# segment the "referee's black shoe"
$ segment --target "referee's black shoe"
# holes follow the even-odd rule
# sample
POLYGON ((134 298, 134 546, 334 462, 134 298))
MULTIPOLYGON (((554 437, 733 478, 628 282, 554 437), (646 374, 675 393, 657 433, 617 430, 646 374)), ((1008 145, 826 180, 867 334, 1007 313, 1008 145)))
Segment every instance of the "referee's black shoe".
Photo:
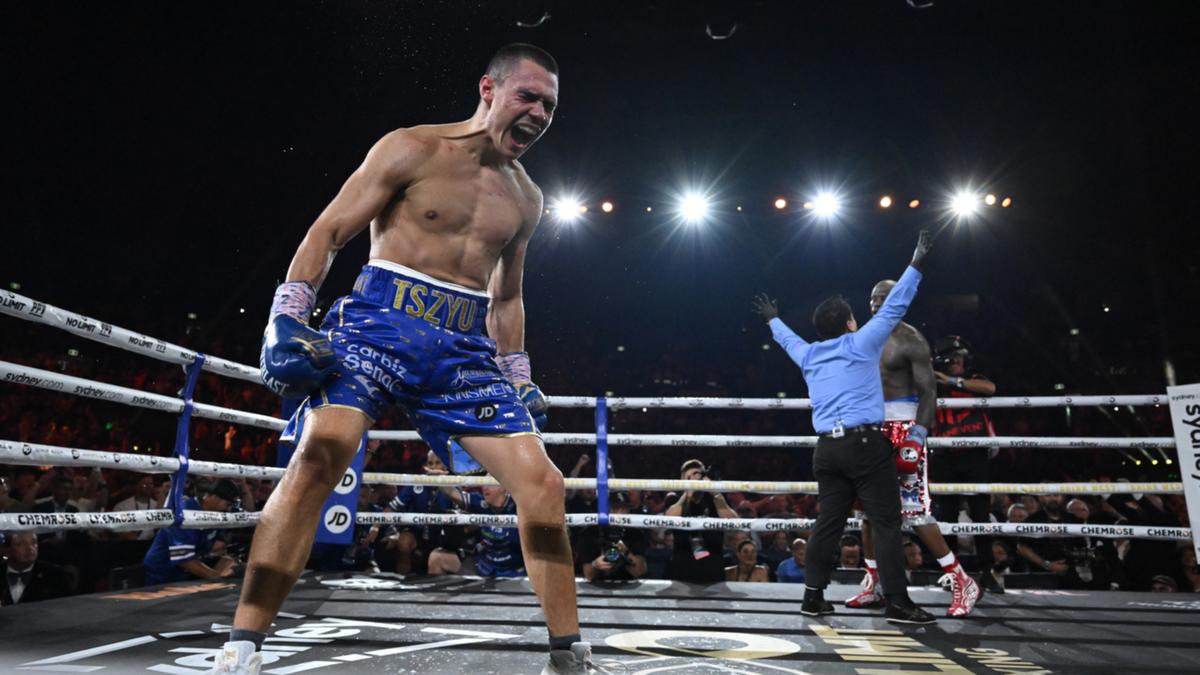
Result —
POLYGON ((917 625, 928 625, 936 622, 936 617, 910 602, 905 603, 889 602, 885 610, 886 621, 896 624, 917 625))
POLYGON ((818 616, 832 614, 835 612, 834 606, 824 598, 823 591, 816 591, 812 589, 806 589, 800 611, 801 615, 812 616, 818 616))

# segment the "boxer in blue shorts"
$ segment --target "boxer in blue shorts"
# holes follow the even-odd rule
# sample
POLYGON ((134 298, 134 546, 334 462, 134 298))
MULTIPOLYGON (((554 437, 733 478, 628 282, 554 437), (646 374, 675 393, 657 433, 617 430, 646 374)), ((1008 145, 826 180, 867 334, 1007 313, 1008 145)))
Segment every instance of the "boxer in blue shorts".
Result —
POLYGON ((309 410, 287 471, 261 512, 230 637, 216 663, 217 673, 258 673, 262 641, 308 556, 323 502, 350 463, 364 433, 388 406, 401 406, 426 441, 454 471, 472 470, 476 462, 510 492, 516 504, 523 559, 549 628, 550 654, 544 673, 587 672, 591 647, 580 640, 571 549, 565 528, 563 476, 547 456, 532 417, 544 414, 545 400, 534 385, 524 345, 523 271, 526 248, 543 211, 543 196, 517 160, 540 138, 552 121, 558 97, 558 66, 548 53, 532 45, 513 44, 496 52, 478 84, 479 101, 473 116, 464 122, 397 129, 378 141, 305 235, 276 294, 264 339, 261 361, 264 382, 281 395, 307 397, 309 410), (350 294, 335 302, 318 332, 307 325, 320 287, 338 250, 370 227, 370 259, 350 294))
MULTIPOLYGON (((436 279, 387 260, 372 259, 360 274, 351 295, 336 300, 321 326, 337 358, 318 391, 307 400, 312 411, 328 407, 352 408, 374 421, 391 405, 403 406, 416 430, 452 473, 474 473, 481 467, 453 441, 472 434, 499 436, 537 435, 537 426, 523 399, 497 363, 496 343, 486 335, 487 293, 436 279)), ((543 397, 538 411, 545 407, 543 397)))

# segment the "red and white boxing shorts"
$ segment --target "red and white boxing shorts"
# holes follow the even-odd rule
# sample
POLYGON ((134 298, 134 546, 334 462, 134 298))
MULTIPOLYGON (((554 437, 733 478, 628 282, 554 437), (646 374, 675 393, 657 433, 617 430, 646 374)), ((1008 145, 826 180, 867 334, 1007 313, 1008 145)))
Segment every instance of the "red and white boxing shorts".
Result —
MULTIPOLYGON (((931 502, 928 487, 928 448, 923 444, 918 450, 916 473, 898 476, 902 518, 904 523, 912 527, 937 523, 931 512, 931 502)), ((909 428, 915 423, 918 404, 915 398, 885 401, 885 420, 882 426, 882 432, 892 445, 896 446, 906 439, 909 428)))

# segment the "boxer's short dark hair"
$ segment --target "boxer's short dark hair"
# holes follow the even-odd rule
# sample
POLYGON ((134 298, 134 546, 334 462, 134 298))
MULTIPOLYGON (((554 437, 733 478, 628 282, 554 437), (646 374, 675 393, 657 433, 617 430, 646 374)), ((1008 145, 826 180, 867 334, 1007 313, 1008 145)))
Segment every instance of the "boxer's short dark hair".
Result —
POLYGON ((543 49, 527 43, 513 43, 501 47, 493 56, 486 70, 486 74, 497 82, 502 82, 511 68, 524 59, 534 62, 553 74, 558 75, 558 65, 553 56, 543 49))
POLYGON ((852 317, 852 310, 849 304, 840 294, 829 298, 819 304, 814 312, 812 320, 820 339, 829 339, 837 337, 846 332, 846 324, 852 317))

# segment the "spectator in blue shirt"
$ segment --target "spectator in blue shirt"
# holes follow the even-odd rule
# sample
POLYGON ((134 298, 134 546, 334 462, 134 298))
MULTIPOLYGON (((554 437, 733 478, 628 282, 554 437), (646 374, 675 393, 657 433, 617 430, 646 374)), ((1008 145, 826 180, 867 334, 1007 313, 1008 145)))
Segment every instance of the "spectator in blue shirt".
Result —
MULTIPOLYGON (((802 370, 811 397, 813 426, 819 437, 812 464, 819 488, 820 512, 809 543, 813 557, 808 566, 805 595, 800 612, 811 617, 835 611, 824 595, 833 564, 834 550, 857 495, 876 530, 879 574, 887 603, 887 620, 894 623, 925 624, 935 621, 933 616, 916 606, 908 596, 900 539, 900 504, 896 491, 895 450, 879 429, 884 419, 884 403, 879 363, 887 339, 904 315, 915 294, 922 275, 921 268, 932 246, 932 235, 921 232, 912 261, 874 317, 860 329, 847 302, 840 295, 823 301, 812 315, 819 341, 810 343, 794 333, 779 318, 776 303, 762 293, 753 302, 754 311, 768 321, 775 339, 802 370)), ((924 437, 912 440, 924 444, 924 437)))
MULTIPOLYGON (((233 576, 237 563, 230 557, 223 556, 212 567, 202 561, 209 556, 220 534, 218 529, 185 528, 176 525, 157 532, 143 560, 145 584, 153 585, 195 578, 207 579, 233 576)), ((240 491, 232 481, 221 479, 205 490, 200 499, 185 497, 183 506, 184 510, 197 510, 229 512, 236 506, 240 497, 240 491)))
MULTIPOLYGON (((456 573, 461 569, 463 537, 463 527, 450 525, 399 526, 395 541, 395 571, 400 574, 423 573, 433 576, 456 573)), ((403 486, 389 503, 387 510, 397 512, 431 514, 447 514, 453 510, 458 493, 456 488, 442 488, 418 486, 403 486)), ((426 475, 448 475, 448 469, 432 449, 428 453, 423 470, 426 475)))
MULTIPOLYGON (((476 561, 476 572, 480 577, 520 577, 526 575, 518 529, 514 527, 497 527, 483 524, 480 528, 480 539, 476 561)), ((484 486, 479 493, 458 492, 452 497, 467 513, 497 515, 516 515, 516 505, 510 494, 501 487, 484 486)))
POLYGON ((791 544, 792 556, 783 561, 777 566, 776 575, 778 581, 784 583, 806 583, 806 560, 807 542, 802 538, 796 538, 791 544))

